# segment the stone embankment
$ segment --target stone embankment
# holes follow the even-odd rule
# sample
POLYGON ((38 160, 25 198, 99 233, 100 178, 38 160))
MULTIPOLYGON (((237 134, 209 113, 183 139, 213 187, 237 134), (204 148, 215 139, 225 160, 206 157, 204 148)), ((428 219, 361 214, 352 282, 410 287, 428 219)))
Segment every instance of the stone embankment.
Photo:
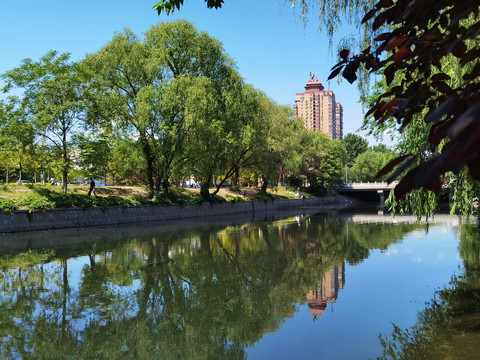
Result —
POLYGON ((200 205, 159 205, 154 206, 146 205, 127 208, 121 207, 115 207, 104 209, 96 207, 84 208, 74 208, 54 209, 41 212, 28 213, 28 211, 0 212, 0 233, 5 233, 72 228, 107 226, 125 224, 133 224, 147 222, 186 219, 192 219, 232 214, 251 213, 291 210, 297 209, 300 211, 310 208, 326 209, 347 207, 352 204, 351 199, 340 196, 321 198, 295 199, 284 199, 265 202, 259 201, 251 201, 217 204, 204 203, 200 205))

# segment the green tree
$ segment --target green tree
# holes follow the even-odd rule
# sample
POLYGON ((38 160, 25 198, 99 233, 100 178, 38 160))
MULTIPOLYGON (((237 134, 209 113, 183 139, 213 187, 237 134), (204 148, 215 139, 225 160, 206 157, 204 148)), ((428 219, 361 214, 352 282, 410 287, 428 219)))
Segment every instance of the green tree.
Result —
POLYGON ((260 157, 261 160, 257 166, 259 174, 262 180, 262 186, 261 190, 265 193, 268 185, 283 185, 285 174, 289 175, 293 173, 298 173, 302 163, 301 141, 304 130, 303 126, 298 119, 292 119, 291 108, 284 106, 280 106, 268 100, 268 111, 266 115, 269 119, 264 149, 260 157))
POLYGON ((317 193, 325 193, 328 187, 341 182, 343 178, 343 166, 346 152, 342 141, 329 139, 327 135, 321 132, 305 131, 304 134, 303 146, 304 152, 304 163, 300 173, 308 183, 311 191, 317 193))
POLYGON ((15 88, 22 89, 21 101, 18 106, 27 117, 36 134, 42 137, 55 149, 56 159, 58 159, 62 176, 63 192, 67 193, 68 173, 71 166, 71 151, 74 144, 74 135, 82 131, 84 116, 83 95, 83 81, 79 73, 77 64, 70 62, 68 54, 59 54, 55 51, 51 51, 35 62, 30 59, 24 60, 22 65, 3 74, 2 78, 6 84, 2 91, 7 92, 15 88))
POLYGON ((141 40, 129 30, 115 35, 114 39, 97 53, 87 57, 84 63, 91 73, 93 87, 99 89, 96 96, 92 96, 91 117, 95 122, 99 117, 105 121, 103 126, 122 130, 126 136, 138 137, 138 143, 142 150, 146 168, 147 185, 152 196, 161 190, 165 196, 168 192, 175 162, 182 158, 186 133, 185 108, 184 96, 190 96, 189 91, 205 78, 212 82, 216 97, 220 96, 222 88, 229 83, 231 76, 235 76, 232 63, 224 53, 220 43, 205 33, 198 33, 193 25, 183 20, 170 23, 164 23, 152 26, 145 34, 145 38, 141 40))
POLYGON ((355 160, 348 173, 349 180, 353 182, 372 182, 377 180, 376 175, 394 156, 392 152, 381 152, 373 150, 367 150, 359 155, 355 160))
POLYGON ((26 166, 28 156, 31 151, 32 146, 34 142, 34 134, 32 124, 28 122, 28 118, 18 106, 18 99, 11 97, 9 99, 0 102, 0 145, 2 149, 2 157, 4 161, 6 181, 8 184, 11 172, 16 163, 18 170, 18 181, 22 180, 23 173, 26 166))
POLYGON ((83 170, 85 177, 95 176, 93 177, 103 177, 105 185, 107 182, 107 175, 110 171, 112 156, 110 139, 106 137, 96 137, 94 138, 83 135, 78 138, 78 151, 79 163, 83 170))
POLYGON ((351 133, 349 133, 341 140, 344 145, 346 152, 346 158, 345 160, 347 165, 350 166, 352 165, 357 157, 368 149, 368 141, 363 138, 359 135, 351 133))

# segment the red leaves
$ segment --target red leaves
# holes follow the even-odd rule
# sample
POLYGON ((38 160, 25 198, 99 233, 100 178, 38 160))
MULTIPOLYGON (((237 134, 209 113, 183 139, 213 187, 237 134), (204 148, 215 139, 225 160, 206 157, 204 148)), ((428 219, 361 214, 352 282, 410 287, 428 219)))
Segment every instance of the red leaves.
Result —
POLYGON ((410 154, 407 154, 400 156, 392 160, 386 165, 377 173, 376 178, 380 178, 385 175, 389 173, 399 164, 413 155, 410 154))
POLYGON ((421 117, 432 126, 428 135, 417 155, 403 155, 392 161, 379 172, 380 177, 392 172, 389 181, 402 177, 394 192, 398 199, 413 189, 423 188, 436 192, 440 191, 442 175, 450 171, 456 173, 466 166, 473 177, 480 180, 480 64, 478 60, 480 56, 480 21, 473 19, 478 19, 478 1, 470 0, 459 1, 451 0, 441 0, 433 2, 404 0, 379 0, 374 8, 367 12, 362 21, 371 22, 373 30, 378 30, 388 24, 392 29, 377 36, 374 41, 379 42, 377 48, 353 56, 348 52, 339 53, 342 61, 333 68, 331 78, 341 73, 350 82, 356 81, 356 73, 362 64, 372 72, 378 72, 384 76, 389 90, 379 97, 365 116, 373 116, 378 125, 392 117, 396 118, 401 129, 411 126, 421 117), (451 55, 459 59, 464 78, 452 80, 445 69, 452 63, 451 55))
POLYGON ((407 57, 410 53, 410 49, 408 48, 401 48, 396 52, 394 53, 392 58, 395 63, 397 64, 399 63, 407 57))
POLYGON ((449 95, 453 95, 454 93, 453 91, 445 82, 441 81, 433 81, 431 84, 432 87, 437 90, 445 94, 449 95))
POLYGON ((357 79, 356 72, 357 71, 360 64, 360 62, 357 58, 357 60, 350 61, 345 67, 343 72, 342 75, 345 79, 351 83, 352 83, 357 79))
POLYGON ((336 77, 343 68, 343 66, 339 66, 335 68, 334 69, 331 73, 328 78, 328 80, 330 80, 336 77))
POLYGON ((404 35, 405 36, 400 36, 394 37, 386 44, 385 49, 386 51, 390 51, 396 48, 397 47, 399 47, 405 43, 409 38, 408 36, 404 35))

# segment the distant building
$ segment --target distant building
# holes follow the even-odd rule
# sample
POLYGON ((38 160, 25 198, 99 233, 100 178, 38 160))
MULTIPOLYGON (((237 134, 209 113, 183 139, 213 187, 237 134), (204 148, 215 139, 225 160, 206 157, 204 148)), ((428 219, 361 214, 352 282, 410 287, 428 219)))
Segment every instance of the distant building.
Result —
POLYGON ((305 128, 309 130, 320 131, 326 134, 332 139, 341 139, 343 136, 343 109, 340 103, 335 102, 335 96, 333 92, 325 90, 322 84, 314 74, 313 74, 307 82, 305 86, 305 92, 301 93, 297 93, 294 106, 294 116, 303 119, 305 128))
POLYGON ((343 139, 343 108, 341 104, 337 102, 336 105, 336 131, 337 139, 343 139))

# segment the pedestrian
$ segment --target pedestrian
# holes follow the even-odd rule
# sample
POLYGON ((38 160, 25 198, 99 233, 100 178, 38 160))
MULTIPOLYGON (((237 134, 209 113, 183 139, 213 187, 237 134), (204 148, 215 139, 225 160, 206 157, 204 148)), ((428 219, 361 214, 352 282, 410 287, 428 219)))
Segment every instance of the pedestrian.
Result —
POLYGON ((90 181, 90 186, 88 194, 88 196, 90 196, 92 192, 96 197, 95 188, 95 182, 93 178, 93 176, 90 181))

